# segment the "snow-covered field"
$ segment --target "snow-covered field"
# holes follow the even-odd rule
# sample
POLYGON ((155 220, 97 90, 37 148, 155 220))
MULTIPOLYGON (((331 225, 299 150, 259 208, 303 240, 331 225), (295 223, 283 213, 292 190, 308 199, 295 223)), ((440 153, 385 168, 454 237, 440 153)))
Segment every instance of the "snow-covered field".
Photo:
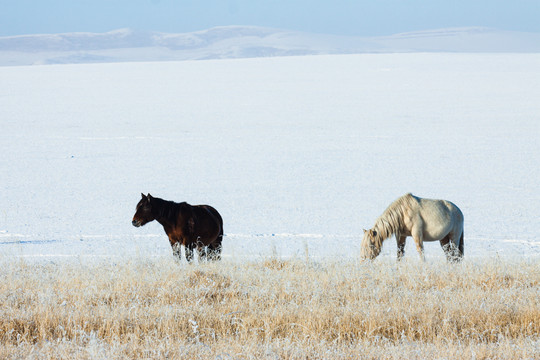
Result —
MULTIPOLYGON (((161 226, 155 222, 136 229, 130 223, 141 192, 169 200, 211 204, 219 210, 225 220, 224 256, 243 260, 262 256, 357 257, 363 228, 369 228, 390 202, 407 192, 423 197, 448 199, 459 205, 465 216, 465 258, 540 256, 540 239, 537 233, 540 218, 540 54, 426 54, 420 53, 310 56, 201 61, 0 67, 0 249, 2 256, 60 260, 173 255, 161 226)), ((444 257, 438 243, 426 243, 427 261, 444 257)), ((395 257, 395 240, 387 240, 382 256, 395 257)), ((407 256, 418 258, 412 239, 408 239, 407 256)))

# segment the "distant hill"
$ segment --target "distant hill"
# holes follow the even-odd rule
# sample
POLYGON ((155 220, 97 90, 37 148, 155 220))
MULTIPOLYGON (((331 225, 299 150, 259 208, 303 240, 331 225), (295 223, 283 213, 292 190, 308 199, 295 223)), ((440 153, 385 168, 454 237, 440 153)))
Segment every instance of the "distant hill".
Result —
POLYGON ((479 27, 457 28, 412 32, 380 37, 355 37, 305 33, 268 28, 244 26, 225 26, 195 32, 178 34, 154 32, 144 32, 122 29, 104 33, 80 33, 46 34, 0 37, 0 66, 15 65, 81 63, 139 61, 161 61, 261 57, 280 56, 326 54, 413 52, 540 52, 540 33, 511 32, 479 27))

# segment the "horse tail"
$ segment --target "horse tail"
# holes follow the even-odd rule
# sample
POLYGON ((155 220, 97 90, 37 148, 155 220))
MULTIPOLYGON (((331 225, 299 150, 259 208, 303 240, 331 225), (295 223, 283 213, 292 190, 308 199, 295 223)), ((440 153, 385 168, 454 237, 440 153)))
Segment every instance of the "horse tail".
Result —
POLYGON ((217 237, 213 242, 208 245, 209 257, 212 260, 217 261, 221 260, 222 244, 224 232, 223 225, 223 220, 219 212, 214 208, 208 205, 207 208, 216 219, 219 227, 219 231, 217 237))
POLYGON ((207 211, 215 218, 220 229, 219 234, 219 235, 223 235, 223 220, 219 212, 213 207, 209 205, 201 205, 200 207, 204 208, 207 211))
POLYGON ((220 229, 220 231, 218 237, 221 238, 222 238, 224 234, 223 225, 223 220, 221 216, 218 211, 214 209, 216 217, 217 217, 219 223, 220 229))
POLYGON ((464 231, 462 231, 458 247, 460 253, 460 257, 463 257, 464 255, 464 231))
POLYGON ((222 240, 224 233, 223 225, 223 221, 221 217, 221 216, 219 217, 220 223, 220 232, 218 236, 222 240))

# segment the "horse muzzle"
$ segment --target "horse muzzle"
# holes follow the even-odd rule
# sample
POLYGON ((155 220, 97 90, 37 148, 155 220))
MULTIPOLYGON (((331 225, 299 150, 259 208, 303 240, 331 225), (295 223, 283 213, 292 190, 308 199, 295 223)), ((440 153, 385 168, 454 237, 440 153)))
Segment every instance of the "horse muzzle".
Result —
POLYGON ((132 225, 136 227, 140 227, 142 225, 140 221, 137 220, 133 220, 132 223, 132 225))

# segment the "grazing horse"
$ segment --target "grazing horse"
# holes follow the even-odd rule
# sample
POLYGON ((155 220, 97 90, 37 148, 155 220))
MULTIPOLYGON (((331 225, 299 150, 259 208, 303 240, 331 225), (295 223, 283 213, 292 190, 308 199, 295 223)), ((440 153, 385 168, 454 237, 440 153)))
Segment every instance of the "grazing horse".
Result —
POLYGON ((424 260, 423 243, 427 241, 439 241, 449 262, 456 262, 461 260, 464 254, 463 222, 464 218, 460 209, 450 201, 427 199, 420 198, 408 193, 393 202, 376 221, 372 229, 365 230, 361 245, 361 258, 366 259, 373 259, 380 254, 383 241, 395 234, 397 242, 397 259, 400 260, 404 255, 406 236, 412 236, 422 260, 424 260))
POLYGON ((153 197, 149 194, 147 195, 141 194, 142 198, 137 205, 135 214, 131 223, 136 227, 140 227, 151 221, 156 220, 162 225, 169 239, 170 244, 173 250, 173 254, 179 261, 181 258, 181 245, 184 245, 186 258, 189 263, 193 260, 193 251, 196 247, 199 257, 199 261, 206 259, 207 255, 210 260, 221 260, 223 229, 223 222, 222 218, 216 209, 208 205, 198 205, 194 206, 190 205, 185 202, 177 203, 153 197))

